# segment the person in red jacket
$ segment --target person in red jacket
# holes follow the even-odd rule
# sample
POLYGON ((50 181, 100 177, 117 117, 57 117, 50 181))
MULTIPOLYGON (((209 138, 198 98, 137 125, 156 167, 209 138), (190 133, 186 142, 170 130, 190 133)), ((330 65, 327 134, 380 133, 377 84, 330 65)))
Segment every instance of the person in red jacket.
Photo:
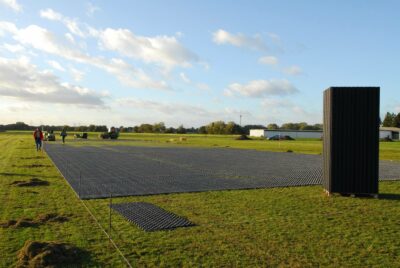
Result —
POLYGON ((37 151, 41 150, 42 148, 43 133, 42 132, 38 127, 34 132, 33 135, 35 140, 37 151))

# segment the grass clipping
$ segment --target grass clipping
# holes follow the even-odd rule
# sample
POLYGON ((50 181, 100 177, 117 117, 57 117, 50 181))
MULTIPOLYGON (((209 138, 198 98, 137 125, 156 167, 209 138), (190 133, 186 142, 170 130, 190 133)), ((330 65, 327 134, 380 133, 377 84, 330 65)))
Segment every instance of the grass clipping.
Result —
POLYGON ((24 267, 34 268, 35 267, 62 267, 66 266, 71 267, 78 267, 82 260, 82 256, 84 255, 84 251, 70 244, 57 242, 48 242, 30 241, 26 241, 24 245, 18 254, 18 262, 16 266, 21 268, 24 267))

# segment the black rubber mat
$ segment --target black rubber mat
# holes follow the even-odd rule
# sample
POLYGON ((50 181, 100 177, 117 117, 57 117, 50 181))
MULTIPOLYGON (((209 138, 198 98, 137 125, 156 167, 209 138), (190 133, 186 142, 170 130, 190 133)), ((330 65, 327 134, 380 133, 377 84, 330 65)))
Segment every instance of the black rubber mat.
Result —
MULTIPOLYGON (((107 197, 111 194, 115 196, 131 196, 174 193, 263 188, 317 185, 322 184, 322 157, 318 155, 308 155, 302 154, 269 152, 250 150, 211 148, 164 148, 119 146, 97 147, 78 147, 46 143, 47 153, 71 186, 82 199, 101 198, 107 197)), ((400 163, 385 161, 380 161, 380 180, 400 180, 400 163)))
POLYGON ((194 224, 185 218, 178 216, 159 207, 150 203, 140 202, 136 202, 132 203, 126 203, 112 204, 110 207, 119 213, 129 221, 145 231, 152 231, 169 230, 181 227, 187 227, 194 226, 194 224))

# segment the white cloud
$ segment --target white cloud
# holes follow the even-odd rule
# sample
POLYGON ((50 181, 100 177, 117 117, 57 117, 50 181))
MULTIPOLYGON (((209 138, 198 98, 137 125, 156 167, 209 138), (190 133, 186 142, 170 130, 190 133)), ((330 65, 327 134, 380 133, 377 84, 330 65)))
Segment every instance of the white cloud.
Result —
POLYGON ((73 44, 75 44, 75 40, 72 34, 70 33, 66 33, 65 36, 66 39, 73 44))
POLYGON ((181 72, 179 75, 182 80, 186 83, 191 83, 191 80, 187 77, 185 73, 181 72))
POLYGON ((188 116, 210 117, 219 116, 219 113, 209 111, 205 109, 199 105, 194 105, 179 103, 170 103, 139 99, 135 98, 123 98, 116 100, 117 104, 127 107, 131 107, 136 109, 140 109, 154 111, 161 113, 164 115, 172 116, 175 114, 179 114, 183 115, 188 116))
POLYGON ((50 72, 40 71, 35 65, 31 64, 27 58, 12 59, 0 58, 0 96, 13 98, 24 101, 33 102, 50 103, 67 104, 81 106, 89 108, 96 108, 105 107, 104 99, 105 95, 101 94, 89 89, 78 86, 60 82, 58 78, 50 72))
POLYGON ((196 87, 201 90, 206 91, 210 90, 209 84, 208 86, 206 83, 198 83, 197 82, 196 87))
POLYGON ((310 110, 295 102, 295 101, 283 98, 284 99, 270 98, 265 98, 260 103, 263 108, 267 111, 266 116, 263 120, 265 122, 275 122, 280 124, 290 122, 301 122, 316 123, 321 122, 321 113, 319 110, 318 112, 310 110))
POLYGON ((116 29, 108 28, 102 31, 92 31, 99 38, 101 46, 106 49, 119 52, 122 55, 141 60, 146 63, 153 63, 158 64, 168 69, 177 66, 186 67, 190 67, 192 63, 198 61, 198 56, 185 47, 173 36, 162 36, 148 37, 136 35, 127 29, 116 29))
POLYGON ((294 104, 290 101, 286 99, 267 98, 266 98, 261 101, 261 106, 262 106, 269 109, 286 108, 294 106, 292 105, 294 104))
POLYGON ((15 40, 26 46, 30 46, 38 50, 80 63, 91 65, 103 70, 113 75, 125 86, 136 88, 143 88, 160 89, 165 90, 169 88, 165 81, 156 81, 147 75, 143 70, 135 68, 121 59, 113 58, 109 60, 103 57, 93 57, 89 55, 60 42, 51 32, 44 28, 35 25, 31 25, 25 28, 19 29, 12 24, 8 23, 2 24, 0 21, 0 28, 12 33, 15 40))
POLYGON ((11 44, 5 43, 0 47, 3 48, 13 53, 16 53, 21 52, 25 50, 25 48, 19 44, 11 44))
POLYGON ((12 23, 5 21, 0 21, 0 36, 4 36, 7 33, 16 33, 18 30, 16 26, 12 23))
POLYGON ((268 50, 266 43, 262 40, 261 35, 257 34, 253 36, 247 36, 243 34, 239 33, 235 34, 232 34, 222 29, 220 29, 213 33, 213 41, 219 45, 224 44, 230 44, 234 46, 240 47, 251 48, 249 49, 259 50, 263 51, 268 50))
POLYGON ((0 4, 2 4, 12 9, 17 12, 21 12, 22 10, 22 6, 16 1, 18 0, 0 0, 0 4))
POLYGON ((258 62, 262 64, 270 65, 274 65, 278 64, 278 59, 276 57, 272 56, 266 56, 259 58, 258 62))
POLYGON ((233 96, 237 95, 241 96, 258 98, 268 96, 275 95, 280 96, 293 94, 299 91, 287 80, 280 80, 272 79, 270 80, 252 80, 246 84, 234 83, 230 84, 226 90, 225 88, 224 94, 227 96, 233 96))
POLYGON ((71 33, 83 38, 87 36, 81 29, 79 25, 79 23, 77 19, 73 19, 66 17, 59 13, 49 8, 44 10, 40 10, 40 17, 55 21, 59 21, 63 23, 68 29, 71 33))
POLYGON ((40 10, 40 12, 39 13, 42 18, 50 19, 48 20, 60 21, 64 18, 63 17, 60 13, 53 11, 55 10, 49 9, 45 9, 47 10, 40 10))
POLYGON ((56 61, 52 60, 48 60, 47 63, 53 68, 60 71, 65 72, 65 70, 61 65, 61 64, 56 61))
POLYGON ((70 71, 73 78, 76 82, 81 82, 79 81, 83 80, 84 76, 85 76, 85 72, 80 71, 74 68, 70 68, 70 71))
POLYGON ((94 5, 94 4, 90 2, 85 6, 87 6, 86 15, 89 17, 93 17, 94 13, 101 10, 100 9, 99 7, 94 5))
POLYGON ((299 75, 303 74, 303 73, 302 69, 299 66, 293 65, 287 68, 283 69, 284 73, 291 75, 299 75))

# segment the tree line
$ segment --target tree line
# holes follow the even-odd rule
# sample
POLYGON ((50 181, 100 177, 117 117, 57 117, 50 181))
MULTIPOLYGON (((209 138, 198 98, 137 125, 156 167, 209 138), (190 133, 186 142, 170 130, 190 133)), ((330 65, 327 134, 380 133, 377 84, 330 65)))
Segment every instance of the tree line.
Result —
MULTIPOLYGON (((266 125, 249 125, 241 126, 232 121, 228 122, 220 121, 215 121, 206 125, 195 128, 194 127, 186 128, 182 125, 176 128, 172 127, 166 127, 165 122, 160 122, 152 124, 145 123, 135 126, 127 127, 121 126, 118 128, 120 132, 145 133, 172 133, 183 134, 187 133, 210 134, 249 134, 250 129, 293 130, 322 130, 323 124, 316 124, 310 125, 306 122, 294 123, 286 123, 279 125, 275 123, 270 123, 266 125)), ((107 125, 96 125, 92 124, 85 126, 51 125, 31 126, 22 122, 17 122, 13 124, 0 125, 0 131, 15 130, 33 130, 39 127, 47 131, 60 131, 65 127, 67 131, 86 132, 104 132, 108 131, 107 125)), ((400 128, 400 112, 398 114, 387 112, 381 125, 385 127, 396 127, 400 128)))
MULTIPOLYGON (((215 121, 198 128, 191 127, 186 129, 182 124, 178 128, 171 127, 166 127, 165 122, 160 122, 152 124, 144 123, 140 125, 129 127, 120 126, 116 128, 121 132, 142 133, 172 133, 183 134, 187 133, 210 134, 249 134, 250 129, 276 129, 299 130, 322 130, 322 124, 309 125, 305 122, 297 123, 286 123, 279 126, 277 124, 259 125, 249 125, 241 126, 232 121, 228 122, 220 121, 215 121)), ((108 130, 106 125, 96 125, 92 124, 87 126, 64 126, 66 125, 58 126, 50 125, 34 126, 30 126, 22 122, 18 122, 14 124, 0 125, 0 131, 11 130, 33 130, 39 127, 47 131, 61 131, 64 127, 67 131, 86 132, 105 132, 108 130)))
POLYGON ((385 127, 395 127, 400 128, 400 111, 397 115, 394 113, 387 112, 382 123, 382 126, 385 127))
POLYGON ((47 131, 60 131, 65 128, 67 131, 88 132, 105 132, 108 130, 107 126, 103 125, 99 125, 79 126, 75 126, 61 125, 59 126, 51 125, 31 126, 23 122, 17 122, 13 124, 1 125, 0 126, 0 131, 15 130, 32 130, 32 131, 39 127, 39 128, 44 130, 47 131))

